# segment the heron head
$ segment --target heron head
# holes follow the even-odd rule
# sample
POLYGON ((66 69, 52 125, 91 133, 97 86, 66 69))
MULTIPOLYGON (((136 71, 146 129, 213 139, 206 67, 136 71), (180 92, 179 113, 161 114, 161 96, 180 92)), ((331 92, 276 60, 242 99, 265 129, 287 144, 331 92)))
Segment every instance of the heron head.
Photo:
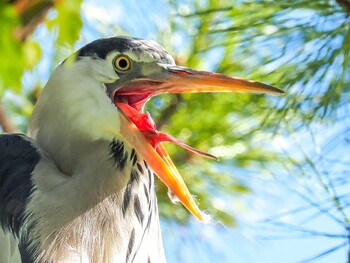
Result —
MULTIPOLYGON (((171 142, 198 154, 211 158, 215 157, 192 148, 168 134, 158 131, 155 123, 150 114, 144 111, 145 104, 151 97, 164 93, 209 92, 242 92, 265 93, 283 93, 283 91, 262 83, 219 74, 196 70, 176 65, 174 60, 164 48, 155 42, 129 37, 113 37, 97 40, 80 49, 63 63, 69 67, 70 61, 73 65, 82 62, 85 72, 93 82, 97 83, 96 87, 103 103, 113 106, 114 112, 108 124, 116 127, 114 134, 134 149, 148 164, 162 181, 167 185, 169 189, 184 205, 188 210, 201 220, 205 220, 205 216, 200 212, 195 201, 189 192, 178 171, 165 150, 162 142, 171 142)), ((104 111, 99 106, 94 110, 96 118, 105 118, 109 111, 104 111)), ((83 89, 76 92, 87 92, 83 89)))

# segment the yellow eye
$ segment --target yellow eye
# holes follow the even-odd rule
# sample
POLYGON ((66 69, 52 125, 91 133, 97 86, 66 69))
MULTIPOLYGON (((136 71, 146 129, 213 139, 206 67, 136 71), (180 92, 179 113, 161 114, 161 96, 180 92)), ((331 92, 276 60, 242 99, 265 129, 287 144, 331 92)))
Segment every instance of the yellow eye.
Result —
POLYGON ((126 71, 130 69, 132 64, 130 58, 125 55, 120 55, 116 57, 114 61, 115 68, 120 71, 126 71))

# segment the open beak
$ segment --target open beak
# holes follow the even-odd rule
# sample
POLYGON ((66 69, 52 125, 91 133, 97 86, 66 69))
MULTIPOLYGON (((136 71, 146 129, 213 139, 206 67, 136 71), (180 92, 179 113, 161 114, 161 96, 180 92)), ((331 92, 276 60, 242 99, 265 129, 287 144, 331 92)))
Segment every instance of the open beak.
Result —
POLYGON ((205 221, 206 217, 199 209, 194 199, 191 195, 178 171, 163 146, 163 142, 172 142, 193 152, 209 158, 216 158, 213 156, 199 151, 187 145, 173 137, 167 134, 157 131, 155 123, 149 113, 144 113, 143 108, 148 99, 156 95, 163 93, 213 92, 239 92, 260 93, 283 94, 283 91, 266 84, 234 77, 231 77, 220 74, 194 70, 189 68, 172 65, 157 64, 157 67, 144 68, 142 75, 120 84, 113 95, 115 105, 120 109, 121 129, 121 134, 126 141, 136 150, 140 157, 144 159, 156 174, 170 190, 188 210, 200 220, 205 221))

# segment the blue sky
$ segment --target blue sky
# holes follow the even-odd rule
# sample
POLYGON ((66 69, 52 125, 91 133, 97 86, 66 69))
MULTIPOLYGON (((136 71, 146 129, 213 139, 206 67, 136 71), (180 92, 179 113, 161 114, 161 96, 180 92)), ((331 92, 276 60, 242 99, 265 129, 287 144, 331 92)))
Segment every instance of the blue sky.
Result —
MULTIPOLYGON (((270 263, 279 262, 298 262, 342 242, 342 240, 333 240, 321 237, 317 238, 297 239, 293 238, 269 240, 263 240, 268 236, 277 234, 276 230, 268 227, 260 221, 287 210, 305 205, 305 201, 300 198, 293 190, 298 188, 299 181, 281 171, 280 176, 288 179, 287 183, 275 180, 271 174, 265 172, 260 177, 250 175, 261 173, 253 168, 246 170, 232 168, 232 173, 239 177, 249 181, 249 185, 253 188, 253 194, 248 197, 239 199, 235 205, 237 210, 239 223, 237 229, 230 229, 218 224, 204 225, 193 219, 189 225, 182 226, 166 221, 162 222, 164 241, 169 263, 176 262, 243 262, 266 262, 270 263)), ((81 33, 81 39, 75 46, 79 47, 99 37, 120 34, 119 26, 126 30, 132 36, 161 41, 157 35, 157 30, 171 33, 168 21, 170 11, 165 1, 138 1, 86 0, 83 5, 82 12, 84 27, 81 33)), ((291 135, 285 134, 278 137, 272 142, 272 147, 281 152, 294 150, 298 151, 301 142, 308 141, 304 146, 307 153, 316 156, 326 148, 327 139, 337 133, 343 126, 332 125, 319 127, 315 124, 312 128, 314 132, 310 133, 308 129, 303 129, 297 133, 291 135)), ((32 73, 28 74, 23 78, 26 85, 31 86, 31 77, 33 73, 45 82, 49 75, 48 69, 51 64, 54 36, 48 35, 45 28, 41 27, 36 31, 35 36, 42 45, 44 58, 32 73)), ((309 228, 325 230, 330 233, 343 233, 344 229, 325 216, 320 216, 309 222, 302 221, 308 216, 301 213, 292 217, 286 216, 283 221, 295 224, 304 223, 309 228)), ((346 259, 347 246, 330 256, 322 258, 319 262, 342 262, 346 259)), ((178 33, 172 38, 173 50, 180 51, 186 49, 186 36, 178 33)), ((332 149, 331 153, 336 158, 343 158, 350 163, 350 158, 344 145, 338 145, 336 149, 332 149)), ((315 183, 315 192, 319 186, 315 183)), ((318 192, 322 196, 322 188, 318 192)), ((67 49, 67 55, 72 51, 67 49)), ((210 55, 215 57, 215 51, 210 55)), ((204 67, 211 68, 210 64, 204 67)))

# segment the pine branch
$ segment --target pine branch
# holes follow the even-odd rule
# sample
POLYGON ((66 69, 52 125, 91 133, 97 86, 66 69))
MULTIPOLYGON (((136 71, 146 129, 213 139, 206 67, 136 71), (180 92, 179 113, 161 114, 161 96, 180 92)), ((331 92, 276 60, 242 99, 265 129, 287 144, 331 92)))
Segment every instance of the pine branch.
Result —
POLYGON ((350 1, 348 0, 336 0, 337 3, 342 6, 345 11, 350 15, 350 1))
POLYGON ((26 0, 18 0, 13 3, 16 11, 21 20, 22 27, 16 28, 14 34, 16 38, 20 41, 25 41, 26 39, 44 19, 47 13, 54 5, 58 1, 50 0, 34 0, 30 1, 26 0))
POLYGON ((4 109, 0 103, 0 126, 2 127, 3 131, 8 132, 14 132, 15 130, 13 126, 10 122, 7 117, 4 109))

